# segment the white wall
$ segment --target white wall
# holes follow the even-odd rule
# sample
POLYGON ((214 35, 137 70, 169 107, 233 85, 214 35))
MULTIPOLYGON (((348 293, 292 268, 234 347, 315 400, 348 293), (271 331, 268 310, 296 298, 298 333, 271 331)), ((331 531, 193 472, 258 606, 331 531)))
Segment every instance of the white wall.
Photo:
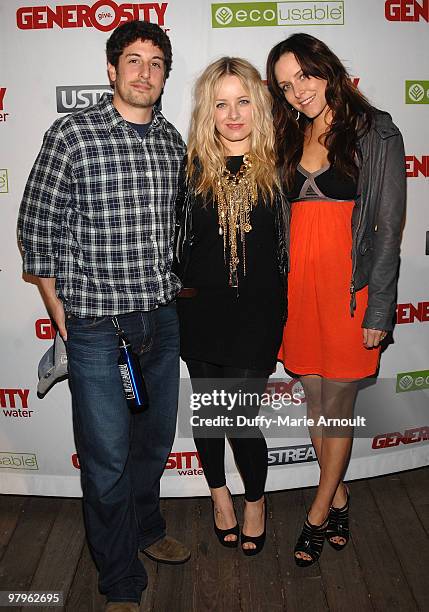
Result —
MULTIPOLYGON (((107 86, 104 47, 114 21, 133 10, 168 29, 173 44, 174 61, 163 102, 164 113, 186 137, 191 101, 191 88, 196 76, 210 61, 222 55, 239 55, 250 60, 263 72, 268 49, 293 32, 306 31, 326 41, 359 81, 359 86, 375 105, 389 111, 404 134, 409 175, 408 184, 408 214, 404 235, 399 291, 400 319, 394 334, 394 342, 383 355, 379 382, 361 391, 356 411, 379 418, 377 433, 397 432, 372 448, 373 436, 356 439, 348 477, 357 478, 429 464, 429 418, 427 414, 429 378, 429 257, 425 253, 426 233, 429 229, 428 189, 429 159, 428 137, 429 101, 429 18, 427 1, 346 0, 341 2, 222 3, 212 8, 218 18, 213 28, 211 3, 206 0, 171 0, 167 3, 123 4, 111 1, 50 1, 47 7, 63 27, 48 22, 46 5, 36 0, 1 0, 0 7, 0 293, 2 305, 0 327, 0 492, 78 496, 80 489, 72 432, 70 398, 66 383, 57 384, 42 401, 36 397, 37 363, 50 344, 43 321, 47 316, 35 286, 21 279, 21 258, 16 243, 16 220, 23 188, 47 127, 57 118, 56 88, 62 86, 107 86), (424 81, 415 90, 418 103, 406 104, 406 80, 424 81), (397 374, 427 370, 425 375, 404 379, 401 386, 414 390, 396 393, 397 374), (302 20, 277 26, 272 23, 289 15, 302 20), (270 26, 256 25, 264 10, 270 26), (255 27, 243 27, 246 18, 254 19, 255 27), (332 25, 323 24, 327 6, 332 25), (404 431, 415 430, 404 444, 404 431), (419 309, 416 319, 407 304, 419 309), (311 21, 312 13, 317 15, 316 24, 311 21), (424 170, 416 171, 419 162, 424 170)), ((272 462, 277 456, 287 464, 269 467, 268 489, 282 489, 316 483, 317 475, 316 462, 296 462, 313 456, 311 448, 297 449, 309 441, 286 429, 283 438, 269 440, 269 447, 289 447, 269 454, 272 462)), ((161 484, 164 495, 199 495, 207 492, 192 440, 178 438, 161 484)), ((228 468, 232 491, 243 490, 229 453, 228 468)), ((276 375, 288 382, 279 365, 276 375)))

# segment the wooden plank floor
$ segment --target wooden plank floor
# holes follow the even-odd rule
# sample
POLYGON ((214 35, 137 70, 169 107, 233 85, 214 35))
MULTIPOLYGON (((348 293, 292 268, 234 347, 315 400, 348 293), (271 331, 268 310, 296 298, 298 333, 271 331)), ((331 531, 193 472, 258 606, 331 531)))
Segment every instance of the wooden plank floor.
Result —
MULTIPOLYGON (((292 553, 296 538, 314 493, 313 489, 301 489, 268 494, 268 537, 263 553, 254 558, 246 558, 240 551, 222 548, 213 535, 210 500, 206 498, 166 499, 161 502, 170 534, 180 538, 192 548, 192 559, 183 566, 158 565, 145 558, 150 583, 141 603, 141 612, 272 612, 340 611, 356 612, 397 610, 407 612, 429 610, 429 466, 411 471, 350 483, 352 510, 351 520, 352 540, 345 550, 339 553, 325 546, 320 562, 307 569, 296 568, 292 553)), ((0 497, 0 590, 59 590, 64 592, 65 612, 98 612, 104 609, 104 598, 97 592, 97 574, 85 542, 80 500, 39 497, 4 496, 0 497)), ((243 500, 239 496, 235 499, 239 517, 242 513, 243 500)))

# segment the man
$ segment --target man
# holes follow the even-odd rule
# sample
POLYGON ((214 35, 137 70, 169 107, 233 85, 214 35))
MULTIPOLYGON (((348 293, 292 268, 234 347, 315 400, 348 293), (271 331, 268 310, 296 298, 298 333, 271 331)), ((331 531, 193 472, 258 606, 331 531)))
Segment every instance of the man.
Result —
POLYGON ((136 21, 119 26, 107 41, 108 74, 115 93, 105 95, 94 107, 57 120, 45 135, 44 141, 27 183, 17 226, 24 254, 24 271, 36 275, 47 307, 67 345, 70 384, 72 395, 75 438, 80 461, 85 521, 90 548, 99 571, 99 590, 106 595, 108 612, 137 610, 148 577, 138 555, 139 550, 156 560, 174 563, 185 562, 191 554, 183 544, 165 535, 165 523, 159 509, 159 483, 175 435, 179 374, 179 340, 174 298, 180 283, 171 271, 175 200, 178 189, 178 179, 185 146, 179 134, 156 107, 172 64, 171 41, 158 25, 136 21), (138 354, 149 395, 149 409, 139 414, 129 414, 118 368, 118 339, 113 322, 114 315, 138 354))

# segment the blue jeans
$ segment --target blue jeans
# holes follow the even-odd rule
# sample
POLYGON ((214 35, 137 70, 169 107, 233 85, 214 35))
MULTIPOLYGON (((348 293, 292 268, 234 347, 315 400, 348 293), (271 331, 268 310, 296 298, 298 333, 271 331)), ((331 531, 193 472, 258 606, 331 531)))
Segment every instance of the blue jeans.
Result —
POLYGON ((179 379, 179 333, 175 302, 149 312, 134 312, 118 316, 119 323, 139 357, 149 396, 149 408, 140 414, 131 414, 125 400, 118 368, 118 341, 111 317, 81 318, 70 316, 67 322, 68 340, 67 344, 69 376, 73 402, 73 418, 76 446, 80 461, 84 514, 88 540, 93 557, 99 571, 99 588, 109 601, 140 601, 141 595, 147 584, 147 575, 142 563, 138 558, 138 550, 145 548, 165 535, 165 522, 160 512, 159 501, 160 480, 174 440, 177 411, 179 379))

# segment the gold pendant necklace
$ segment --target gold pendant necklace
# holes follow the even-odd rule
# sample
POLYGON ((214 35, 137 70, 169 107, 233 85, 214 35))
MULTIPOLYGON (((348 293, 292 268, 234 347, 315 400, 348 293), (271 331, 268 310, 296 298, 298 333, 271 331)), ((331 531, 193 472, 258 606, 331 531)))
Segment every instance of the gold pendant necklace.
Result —
POLYGON ((243 268, 243 275, 246 275, 246 263, 245 234, 251 231, 250 214, 257 201, 257 188, 251 168, 251 158, 247 153, 243 158, 243 163, 235 176, 224 166, 222 173, 215 185, 214 194, 218 209, 219 234, 223 236, 225 265, 227 265, 227 251, 229 247, 229 286, 238 288, 238 265, 240 261, 238 255, 238 237, 242 246, 243 268))

